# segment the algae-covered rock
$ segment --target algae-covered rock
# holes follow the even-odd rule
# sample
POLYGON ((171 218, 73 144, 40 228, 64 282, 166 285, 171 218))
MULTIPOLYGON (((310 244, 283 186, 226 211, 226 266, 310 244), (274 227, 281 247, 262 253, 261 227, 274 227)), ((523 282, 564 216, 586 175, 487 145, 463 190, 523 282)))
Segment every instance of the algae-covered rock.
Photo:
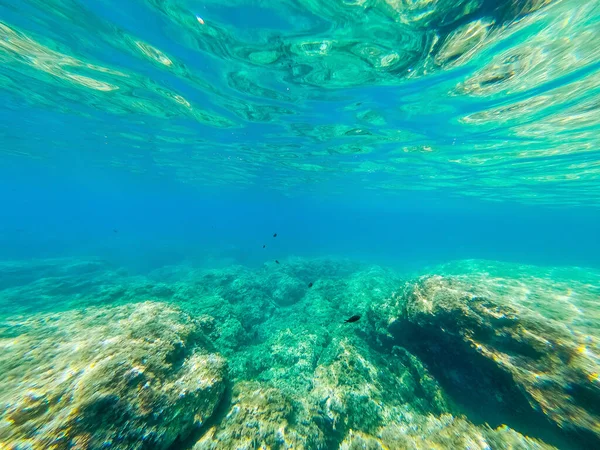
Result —
POLYGON ((411 411, 438 413, 448 410, 448 405, 438 384, 432 379, 430 384, 420 384, 421 379, 426 377, 425 373, 418 374, 418 369, 411 365, 416 361, 400 358, 389 358, 372 350, 363 342, 355 337, 344 337, 335 339, 321 357, 320 362, 314 373, 313 388, 310 394, 314 399, 314 415, 319 417, 328 434, 343 436, 351 430, 372 433, 397 415, 397 410, 408 406, 411 411))
POLYGON ((273 301, 279 306, 289 306, 301 300, 307 291, 307 285, 297 278, 282 272, 278 272, 269 277, 268 283, 273 301))
POLYGON ((254 381, 235 380, 231 403, 224 417, 207 430, 194 446, 194 450, 209 449, 293 448, 298 449, 337 448, 343 440, 353 433, 369 433, 373 435, 396 418, 400 411, 438 412, 447 410, 443 393, 435 381, 427 378, 426 370, 415 360, 403 359, 401 355, 388 362, 349 331, 350 336, 337 335, 322 339, 317 335, 305 331, 294 334, 288 328, 252 351, 248 359, 257 363, 247 374, 254 377, 254 381))
MULTIPOLYGON (((277 356, 260 358, 266 360, 264 371, 257 382, 238 381, 234 386, 231 404, 224 418, 209 429, 196 443, 193 450, 248 449, 262 448, 327 449, 414 449, 418 448, 502 450, 509 448, 518 449, 549 449, 554 448, 535 439, 528 438, 505 426, 494 430, 486 425, 476 425, 467 419, 448 413, 451 408, 441 387, 416 357, 396 346, 389 355, 383 355, 369 348, 361 338, 351 335, 330 337, 313 366, 304 364, 300 358, 297 368, 286 361, 277 356)), ((278 354, 290 353, 292 359, 305 352, 314 356, 310 335, 293 338, 286 332, 268 343, 272 349, 276 342, 278 354)), ((256 351, 255 355, 269 353, 256 351)), ((321 340, 312 344, 322 345, 321 340)))
POLYGON ((338 448, 342 450, 362 450, 413 449, 458 449, 481 450, 551 450, 555 448, 535 439, 526 437, 505 426, 494 430, 485 425, 477 426, 463 418, 457 418, 449 414, 438 416, 429 415, 425 416, 412 414, 408 421, 392 421, 384 427, 378 430, 375 436, 356 431, 350 431, 338 448))
POLYGON ((61 448, 117 448, 121 449, 166 448, 178 438, 182 439, 211 416, 222 396, 226 371, 225 359, 212 351, 208 336, 214 325, 208 316, 195 319, 165 304, 147 302, 122 307, 100 308, 41 315, 5 321, 0 329, 0 405, 0 447, 5 448, 61 448), (17 329, 9 334, 4 331, 17 329))
POLYGON ((427 276, 410 286, 406 293, 401 318, 390 325, 389 330, 407 348, 423 360, 446 389, 468 406, 471 412, 487 421, 512 424, 532 430, 554 442, 572 441, 573 445, 588 448, 600 445, 600 384, 598 378, 600 371, 600 351, 597 334, 590 334, 592 322, 598 320, 593 308, 584 311, 598 290, 587 283, 573 284, 568 288, 559 282, 533 276, 516 278, 491 276, 485 271, 461 276, 427 276), (560 308, 565 309, 561 315, 556 310, 560 308), (587 319, 574 316, 587 315, 587 319))
POLYGON ((293 409, 291 400, 277 388, 271 387, 255 382, 240 382, 233 389, 231 404, 226 416, 218 426, 211 427, 194 445, 193 450, 211 450, 271 448, 317 448, 309 446, 312 440, 310 436, 300 435, 290 425, 293 409))
MULTIPOLYGON (((468 448, 550 448, 507 427, 496 430, 484 425, 476 425, 453 406, 444 389, 419 357, 398 345, 389 345, 392 335, 383 343, 372 339, 390 325, 390 317, 397 317, 406 304, 402 290, 394 290, 400 278, 379 267, 359 267, 343 276, 317 277, 311 289, 302 284, 302 299, 275 308, 259 326, 253 325, 250 330, 258 329, 252 341, 242 343, 231 357, 233 390, 231 402, 223 410, 223 415, 199 436, 194 449, 265 448, 324 449, 329 448, 468 448), (342 323, 347 314, 364 311, 365 315, 359 322, 351 324, 342 323)), ((311 280, 312 272, 318 273, 319 262, 294 261, 273 269, 273 274, 256 273, 255 280, 238 281, 242 290, 255 283, 250 292, 259 292, 261 286, 276 289, 280 282, 311 280)), ((231 313, 244 321, 237 304, 251 303, 240 298, 232 306, 231 313)))
MULTIPOLYGON (((306 389, 311 376, 327 343, 327 336, 311 330, 294 330, 287 328, 277 332, 261 346, 265 350, 259 360, 260 373, 256 374, 258 379, 271 381, 275 380, 288 386, 293 389, 306 389)), ((248 355, 256 360, 256 353, 251 351, 248 355)), ((250 371, 245 376, 252 375, 250 371)))
POLYGON ((0 327, 0 448, 95 448, 242 449, 446 449, 549 449, 548 443, 563 449, 594 448, 596 441, 564 430, 591 430, 595 418, 594 369, 599 321, 593 305, 597 304, 597 275, 576 269, 561 271, 467 262, 434 269, 445 276, 427 276, 398 289, 407 278, 387 269, 339 261, 292 258, 253 269, 237 266, 210 270, 173 267, 152 273, 152 277, 119 275, 113 269, 82 265, 65 273, 49 274, 51 281, 7 286, 0 299, 8 312, 17 295, 36 296, 57 280, 62 284, 45 299, 65 299, 56 314, 29 313, 29 318, 4 319, 0 327), (126 306, 68 310, 67 306, 110 290, 114 303, 135 302, 126 306), (168 298, 169 303, 138 303, 151 291, 154 298, 168 298), (220 354, 227 354, 231 389, 225 389, 225 363, 220 354), (353 314, 363 315, 357 323, 343 323, 353 314))

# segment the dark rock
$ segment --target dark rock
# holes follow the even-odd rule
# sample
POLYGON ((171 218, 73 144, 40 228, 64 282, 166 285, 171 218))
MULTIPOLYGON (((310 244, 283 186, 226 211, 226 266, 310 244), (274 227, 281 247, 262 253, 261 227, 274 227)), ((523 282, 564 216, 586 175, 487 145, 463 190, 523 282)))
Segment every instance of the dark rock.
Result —
POLYGON ((499 424, 505 424, 563 448, 600 448, 600 418, 598 405, 600 401, 600 387, 597 380, 600 369, 593 351, 586 347, 586 336, 542 315, 532 308, 500 294, 502 282, 486 286, 484 277, 477 283, 458 277, 431 276, 421 279, 407 291, 401 318, 390 324, 389 331, 406 348, 422 359, 447 391, 469 411, 472 420, 499 424))

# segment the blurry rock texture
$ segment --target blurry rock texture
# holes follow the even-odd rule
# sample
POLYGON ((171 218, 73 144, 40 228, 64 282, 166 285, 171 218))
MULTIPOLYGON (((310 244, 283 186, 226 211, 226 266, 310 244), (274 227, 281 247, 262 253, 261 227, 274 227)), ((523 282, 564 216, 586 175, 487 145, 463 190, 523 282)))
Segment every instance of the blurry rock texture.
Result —
POLYGON ((483 419, 492 422, 528 424, 550 434, 565 434, 587 448, 595 448, 600 444, 600 386, 598 379, 600 364, 597 334, 590 334, 593 322, 598 325, 598 318, 592 306, 597 293, 581 284, 578 289, 540 278, 491 277, 486 272, 452 276, 426 276, 408 287, 401 315, 388 328, 409 350, 424 361, 444 387, 458 398, 467 399, 468 407, 483 419))
POLYGON ((182 439, 211 416, 223 393, 226 370, 225 360, 210 349, 207 337, 210 321, 206 318, 195 319, 165 304, 147 302, 128 306, 109 308, 92 308, 81 311, 42 315, 20 321, 16 320, 3 324, 19 331, 17 337, 0 339, 0 370, 2 382, 0 389, 0 448, 66 449, 71 448, 118 448, 122 449, 167 448, 178 438, 182 439))
POLYGON ((205 450, 248 449, 543 449, 558 448, 570 450, 598 448, 598 332, 600 326, 596 305, 599 293, 597 270, 545 268, 480 261, 465 261, 430 268, 427 276, 401 276, 388 269, 341 260, 289 258, 253 269, 233 265, 220 269, 202 269, 179 266, 166 267, 142 277, 100 264, 71 261, 46 261, 14 266, 13 273, 39 272, 44 278, 3 283, 0 295, 0 449, 184 449, 205 450), (9 312, 20 296, 45 309, 38 313, 25 305, 9 312), (343 323, 353 314, 362 314, 359 322, 343 323))

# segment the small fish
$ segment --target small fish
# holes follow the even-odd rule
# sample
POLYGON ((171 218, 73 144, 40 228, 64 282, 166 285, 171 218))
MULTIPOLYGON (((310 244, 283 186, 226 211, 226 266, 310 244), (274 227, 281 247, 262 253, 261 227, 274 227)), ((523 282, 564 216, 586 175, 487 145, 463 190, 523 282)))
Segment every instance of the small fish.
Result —
POLYGON ((273 236, 275 239, 277 237, 277 233, 274 233, 273 236))
POLYGON ((266 245, 263 245, 262 249, 263 247, 263 249, 266 248, 266 245))
POLYGON ((118 233, 118 230, 117 229, 113 229, 113 233, 118 233))
POLYGON ((308 288, 310 288, 314 285, 313 284, 311 281, 308 285, 308 288))
POLYGON ((279 264, 281 263, 277 260, 275 260, 276 265, 277 264, 279 264))
POLYGON ((353 315, 353 316, 346 320, 345 319, 345 323, 349 323, 358 321, 361 317, 361 315, 353 315))

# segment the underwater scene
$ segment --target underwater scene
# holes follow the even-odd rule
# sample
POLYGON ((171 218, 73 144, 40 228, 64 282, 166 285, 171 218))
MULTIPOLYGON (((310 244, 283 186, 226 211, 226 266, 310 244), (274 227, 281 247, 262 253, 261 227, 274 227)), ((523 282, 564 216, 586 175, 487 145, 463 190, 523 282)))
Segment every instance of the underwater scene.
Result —
POLYGON ((504 450, 600 450, 600 0, 0 0, 0 450, 286 450, 504 450))

